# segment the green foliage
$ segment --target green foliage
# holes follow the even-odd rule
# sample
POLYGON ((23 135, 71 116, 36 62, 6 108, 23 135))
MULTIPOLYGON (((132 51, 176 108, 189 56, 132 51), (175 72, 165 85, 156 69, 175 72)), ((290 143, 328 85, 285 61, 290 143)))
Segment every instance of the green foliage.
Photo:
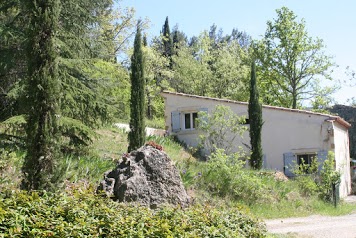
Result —
MULTIPOLYGON (((84 124, 78 120, 66 117, 60 117, 58 121, 58 129, 62 137, 61 144, 61 150, 67 153, 72 152, 79 152, 93 142, 93 140, 96 136, 96 133, 89 127, 84 124)), ((1 123, 0 122, 0 126, 3 126, 3 132, 2 136, 8 140, 7 144, 11 145, 11 141, 16 145, 21 146, 22 143, 24 143, 26 135, 25 129, 27 123, 24 115, 18 115, 10 118, 1 123)))
POLYGON ((314 195, 318 194, 319 188, 317 183, 316 182, 316 178, 310 175, 302 175, 298 177, 297 176, 296 180, 300 191, 302 195, 306 197, 310 197, 314 195))
POLYGON ((293 171, 297 176, 296 180, 301 191, 303 195, 307 196, 311 196, 316 194, 325 201, 330 202, 334 200, 333 196, 332 185, 339 185, 341 176, 340 172, 335 170, 335 156, 333 152, 329 151, 328 158, 324 162, 320 171, 318 171, 319 165, 317 158, 313 159, 311 165, 304 163, 304 160, 300 165, 296 165, 293 171))
POLYGON ((93 128, 103 123, 111 121, 113 115, 109 112, 114 110, 103 96, 115 88, 112 84, 109 86, 105 84, 105 79, 96 79, 99 77, 94 74, 100 74, 101 72, 106 70, 97 65, 92 62, 88 62, 80 60, 62 59, 61 58, 60 63, 61 70, 60 74, 61 78, 61 88, 65 91, 61 95, 62 104, 61 109, 62 115, 81 121, 84 124, 93 128), (92 68, 96 69, 94 73, 91 69, 92 68), (106 90, 106 93, 102 93, 106 90))
MULTIPOLYGON (((127 70, 118 64, 114 63, 115 55, 126 51, 127 41, 131 39, 134 9, 127 9, 113 10, 113 0, 94 1, 90 0, 72 1, 65 0, 61 6, 56 34, 55 44, 57 48, 59 57, 57 62, 60 79, 61 92, 55 95, 61 103, 61 115, 79 120, 86 125, 93 128, 103 123, 109 122, 114 117, 128 118, 129 110, 129 83, 127 70)), ((29 42, 25 34, 29 28, 29 15, 31 11, 21 3, 26 1, 9 0, 0 2, 0 28, 4 27, 4 31, 0 31, 1 39, 0 56, 0 73, 1 81, 7 83, 2 85, 0 109, 0 121, 4 120, 12 116, 29 113, 21 104, 30 101, 24 92, 24 79, 27 72, 25 66, 30 59, 26 56, 24 43, 29 42)))
POLYGON ((0 220, 2 224, 0 232, 5 237, 82 237, 201 237, 266 237, 266 226, 257 220, 242 213, 237 208, 224 209, 207 205, 197 205, 186 209, 166 207, 151 211, 149 208, 122 204, 94 195, 93 190, 74 187, 68 189, 66 194, 50 193, 44 193, 41 197, 37 192, 28 193, 19 191, 12 193, 10 197, 0 197, 0 220))
POLYGON ((24 136, 25 132, 26 124, 26 120, 24 115, 21 115, 17 116, 11 117, 4 121, 0 123, 0 125, 4 127, 4 133, 14 135, 20 136, 24 136))
POLYGON ((280 106, 295 108, 300 107, 302 99, 307 99, 313 97, 313 88, 317 83, 317 78, 330 79, 330 70, 335 65, 331 61, 331 57, 325 55, 323 50, 325 47, 321 39, 314 39, 307 34, 304 20, 297 21, 297 17, 294 12, 283 6, 281 9, 276 9, 277 17, 273 22, 268 20, 266 34, 263 39, 255 44, 255 51, 257 58, 260 62, 261 83, 261 87, 263 94, 263 98, 267 104, 276 104, 280 106))
POLYGON ((251 167, 255 169, 261 169, 263 164, 263 155, 261 137, 263 123, 262 118, 262 106, 259 100, 259 91, 257 87, 256 75, 255 68, 255 62, 253 62, 251 68, 250 96, 248 108, 250 127, 249 133, 250 135, 251 152, 251 157, 249 161, 251 167))
POLYGON ((103 174, 111 169, 115 167, 115 161, 111 159, 105 158, 101 158, 97 156, 67 156, 62 159, 60 167, 64 170, 64 175, 65 179, 71 182, 76 183, 84 180, 90 182, 91 184, 95 184, 99 182, 103 178, 103 174))
POLYGON ((200 95, 207 95, 210 90, 210 86, 209 83, 212 77, 211 73, 208 69, 207 63, 202 59, 199 61, 195 59, 193 52, 195 50, 187 46, 181 46, 178 51, 176 55, 173 56, 173 78, 170 82, 171 87, 178 92, 200 95))
POLYGON ((28 114, 26 127, 27 143, 27 153, 24 164, 22 169, 24 176, 22 187, 27 190, 48 189, 54 189, 59 178, 53 175, 54 169, 59 158, 59 137, 58 122, 60 103, 58 96, 60 91, 58 68, 58 59, 59 55, 56 43, 59 27, 59 19, 61 4, 60 0, 51 0, 45 3, 43 2, 29 1, 24 3, 24 7, 29 10, 29 27, 26 34, 28 38, 27 49, 28 62, 27 60, 28 76, 26 83, 26 91, 27 101, 26 106, 28 114))
POLYGON ((300 191, 303 196, 310 197, 318 194, 319 192, 318 177, 318 171, 319 163, 316 157, 311 162, 311 164, 310 164, 305 163, 304 158, 299 165, 297 164, 294 165, 293 172, 297 177, 295 179, 298 185, 298 187, 300 191))
POLYGON ((248 170, 244 169, 245 162, 240 158, 244 155, 240 153, 236 153, 228 155, 221 149, 218 149, 209 156, 209 160, 203 171, 201 173, 201 178, 198 182, 208 191, 215 195, 223 197, 230 197, 234 200, 239 201, 243 201, 249 204, 261 202, 268 198, 268 194, 265 194, 266 187, 260 178, 254 173, 248 170))
POLYGON ((293 169, 293 173, 298 176, 310 175, 314 177, 316 177, 318 174, 318 167, 319 165, 318 158, 313 158, 311 162, 311 164, 306 163, 302 157, 300 165, 296 164, 295 164, 293 169))
POLYGON ((25 153, 22 151, 11 152, 2 148, 0 150, 0 191, 11 190, 15 190, 17 189, 22 178, 20 169, 24 159, 25 153))
POLYGON ((146 86, 145 90, 146 94, 147 115, 148 119, 159 118, 163 119, 164 115, 164 102, 159 93, 164 89, 169 89, 169 84, 167 79, 172 78, 172 71, 169 67, 170 63, 170 60, 162 56, 158 50, 154 47, 149 47, 145 46, 143 48, 145 63, 145 74, 146 86))
POLYGON ((209 154, 217 150, 215 149, 224 149, 225 153, 229 154, 234 146, 243 135, 247 128, 243 125, 246 118, 237 116, 229 107, 221 105, 217 105, 214 110, 210 115, 205 112, 199 112, 199 116, 197 120, 198 128, 204 132, 200 136, 200 141, 201 147, 206 148, 209 154))
POLYGON ((141 29, 138 21, 137 28, 137 32, 135 37, 134 46, 134 51, 131 60, 131 85, 130 116, 130 131, 128 135, 129 144, 128 151, 130 152, 143 146, 145 138, 145 89, 144 66, 144 60, 143 58, 141 29))
POLYGON ((204 31, 188 45, 183 42, 177 44, 173 58, 173 77, 170 81, 170 86, 178 92, 186 93, 204 96, 209 96, 221 98, 227 98, 246 101, 248 100, 248 81, 249 61, 250 55, 245 46, 242 46, 239 41, 239 37, 232 34, 224 37, 220 34, 215 37, 213 33, 204 31))
POLYGON ((160 129, 164 129, 165 127, 165 123, 164 118, 160 117, 155 117, 151 119, 152 120, 148 119, 146 121, 146 126, 148 127, 160 129))
POLYGON ((173 53, 173 43, 171 35, 171 33, 169 25, 168 16, 167 16, 164 24, 162 28, 162 45, 163 47, 162 52, 165 57, 171 60, 171 57, 173 53))
POLYGON ((330 151, 328 155, 328 159, 324 161, 321 172, 320 173, 320 183, 319 187, 320 191, 320 197, 326 201, 333 201, 334 197, 333 196, 332 186, 336 186, 336 185, 340 184, 341 178, 341 173, 335 169, 335 157, 334 153, 330 151))
POLYGON ((80 153, 84 151, 82 150, 94 141, 92 140, 96 137, 96 133, 89 127, 85 125, 78 120, 66 117, 61 117, 59 121, 59 129, 61 133, 64 138, 61 144, 61 149, 68 154, 69 152, 76 153, 80 153))

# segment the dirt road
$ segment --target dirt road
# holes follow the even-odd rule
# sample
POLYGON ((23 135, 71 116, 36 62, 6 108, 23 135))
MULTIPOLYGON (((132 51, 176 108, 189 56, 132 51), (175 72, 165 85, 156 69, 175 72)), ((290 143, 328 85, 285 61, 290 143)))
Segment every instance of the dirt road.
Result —
POLYGON ((335 217, 315 215, 307 217, 297 218, 291 218, 271 220, 266 220, 267 229, 270 233, 281 234, 288 234, 295 235, 291 237, 293 237, 334 238, 356 238, 356 211, 352 214, 343 216, 335 216, 335 217))

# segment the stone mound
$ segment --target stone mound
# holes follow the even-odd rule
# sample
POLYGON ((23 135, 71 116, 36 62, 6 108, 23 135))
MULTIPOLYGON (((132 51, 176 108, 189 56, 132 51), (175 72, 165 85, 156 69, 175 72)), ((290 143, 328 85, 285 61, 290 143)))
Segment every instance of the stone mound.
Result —
POLYGON ((116 168, 105 173, 104 178, 98 187, 98 191, 104 191, 107 195, 120 202, 134 202, 154 208, 162 204, 167 204, 180 205, 185 208, 189 202, 189 198, 184 187, 178 171, 170 159, 165 152, 150 145, 145 145, 137 150, 123 156, 116 168))

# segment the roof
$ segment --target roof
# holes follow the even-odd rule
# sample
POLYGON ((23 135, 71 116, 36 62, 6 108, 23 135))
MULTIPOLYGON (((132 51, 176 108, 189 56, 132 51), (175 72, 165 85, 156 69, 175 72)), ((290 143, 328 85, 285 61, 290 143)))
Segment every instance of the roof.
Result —
MULTIPOLYGON (((263 108, 266 108, 276 110, 287 111, 296 113, 300 113, 312 115, 316 115, 320 116, 329 117, 325 120, 332 121, 334 121, 338 123, 346 128, 350 128, 351 124, 346 121, 342 118, 338 116, 327 114, 315 112, 304 110, 287 108, 275 106, 266 105, 262 105, 263 108)), ((244 105, 248 105, 248 102, 243 102, 226 99, 215 98, 203 96, 194 95, 182 93, 173 92, 169 91, 163 91, 162 94, 173 95, 187 97, 202 99, 211 100, 230 103, 244 105)))

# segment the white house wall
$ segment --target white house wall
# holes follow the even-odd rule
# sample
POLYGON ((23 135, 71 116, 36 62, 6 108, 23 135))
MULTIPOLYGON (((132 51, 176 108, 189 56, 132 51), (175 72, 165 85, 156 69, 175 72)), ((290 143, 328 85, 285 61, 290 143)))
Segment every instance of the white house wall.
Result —
POLYGON ((317 153, 322 150, 328 150, 329 138, 327 130, 331 123, 325 121, 326 117, 305 114, 266 108, 263 108, 263 120, 264 122, 262 130, 262 142, 263 150, 266 155, 267 165, 266 163, 265 168, 276 169, 284 172, 284 168, 283 154, 290 152, 294 154, 298 154, 317 153))
MULTIPOLYGON (((193 98, 185 97, 174 95, 167 95, 165 102, 165 107, 166 127, 170 133, 172 133, 171 120, 172 122, 171 116, 171 112, 176 111, 184 112, 197 111, 207 108, 209 113, 211 113, 217 105, 232 106, 228 103, 219 101, 209 100, 198 98, 193 98)), ((189 146, 196 147, 199 143, 197 130, 182 130, 175 134, 176 134, 179 140, 183 141, 189 146)), ((230 107, 237 115, 243 116, 247 116, 247 106, 243 107, 230 107)), ((248 134, 247 132, 245 136, 245 143, 249 143, 248 134)), ((181 119, 181 126, 183 129, 183 123, 181 119)))
MULTIPOLYGON (((262 145, 264 156, 264 168, 279 170, 284 172, 284 154, 288 153, 296 159, 296 155, 300 154, 313 153, 318 154, 320 151, 326 159, 327 151, 334 149, 332 146, 334 144, 337 166, 344 171, 348 171, 344 173, 344 177, 345 182, 342 186, 340 195, 344 196, 350 192, 349 187, 350 176, 349 171, 348 137, 346 129, 338 123, 334 122, 336 126, 334 132, 334 137, 331 132, 333 125, 333 121, 328 121, 329 115, 313 113, 307 113, 304 111, 292 110, 267 106, 263 106, 262 110, 264 123, 262 130, 262 145)), ((172 134, 171 121, 171 112, 176 111, 184 112, 189 111, 198 111, 203 108, 207 108, 210 114, 218 104, 228 106, 238 115, 248 117, 248 104, 238 102, 194 96, 187 96, 171 93, 162 93, 165 100, 165 106, 166 128, 172 134)), ((196 130, 181 131, 174 133, 179 140, 183 141, 188 145, 194 147, 198 145, 198 134, 196 130)), ((249 145, 249 136, 247 132, 242 142, 249 145)))
POLYGON ((341 172, 341 180, 339 192, 341 197, 345 197, 346 196, 350 193, 351 189, 351 182, 350 165, 349 142, 348 131, 345 131, 343 127, 336 123, 334 123, 334 136, 335 140, 334 149, 336 164, 336 169, 341 172))

